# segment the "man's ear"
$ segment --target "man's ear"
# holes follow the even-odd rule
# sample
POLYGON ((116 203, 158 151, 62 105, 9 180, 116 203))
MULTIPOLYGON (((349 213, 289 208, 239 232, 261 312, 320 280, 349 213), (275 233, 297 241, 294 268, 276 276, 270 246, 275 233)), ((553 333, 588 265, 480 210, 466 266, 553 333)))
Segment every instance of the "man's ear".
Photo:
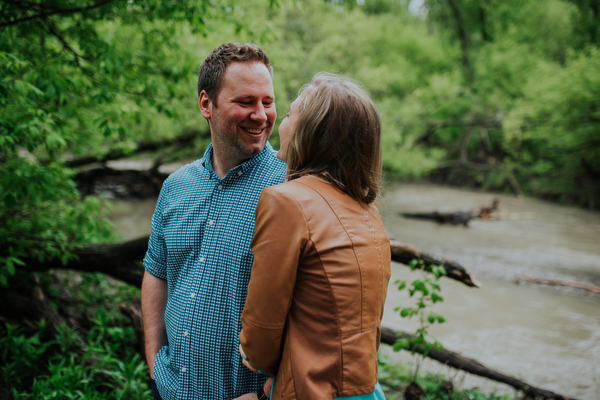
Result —
POLYGON ((200 93, 199 98, 199 108, 202 114, 205 119, 210 120, 213 105, 211 100, 206 91, 202 90, 200 93))

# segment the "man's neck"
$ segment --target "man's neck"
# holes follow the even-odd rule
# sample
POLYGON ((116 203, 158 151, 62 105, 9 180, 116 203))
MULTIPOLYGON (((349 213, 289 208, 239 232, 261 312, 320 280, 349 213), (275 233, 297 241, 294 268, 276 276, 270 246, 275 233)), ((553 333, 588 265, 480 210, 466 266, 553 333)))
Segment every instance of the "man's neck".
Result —
POLYGON ((246 159, 235 159, 224 157, 220 157, 213 147, 213 152, 211 161, 214 172, 218 175, 221 180, 226 177, 230 170, 236 167, 246 161, 246 159))

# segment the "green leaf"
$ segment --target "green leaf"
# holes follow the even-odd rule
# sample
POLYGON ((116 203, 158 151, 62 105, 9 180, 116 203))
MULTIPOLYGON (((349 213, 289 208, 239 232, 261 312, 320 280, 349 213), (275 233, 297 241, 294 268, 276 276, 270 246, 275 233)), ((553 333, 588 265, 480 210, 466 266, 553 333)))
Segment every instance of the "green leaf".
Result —
POLYGON ((432 312, 430 312, 427 318, 430 324, 433 324, 436 320, 436 313, 432 312))
POLYGON ((444 300, 442 296, 438 295, 437 292, 432 292, 431 297, 433 303, 442 302, 444 300))
POLYGON ((15 272, 16 272, 15 267, 11 259, 7 259, 5 266, 6 271, 8 276, 14 276, 15 272))
POLYGON ((394 343, 393 348, 394 352, 398 352, 401 350, 406 350, 410 349, 410 343, 411 343, 408 339, 404 338, 400 338, 402 339, 399 339, 394 343))

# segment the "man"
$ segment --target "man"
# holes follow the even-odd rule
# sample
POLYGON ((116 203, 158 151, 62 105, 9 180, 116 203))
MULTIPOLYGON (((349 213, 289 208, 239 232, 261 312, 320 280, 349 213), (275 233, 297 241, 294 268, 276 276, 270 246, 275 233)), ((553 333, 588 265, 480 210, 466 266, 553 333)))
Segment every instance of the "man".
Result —
POLYGON ((200 112, 209 124, 212 142, 205 151, 204 157, 181 168, 170 176, 163 185, 152 220, 152 232, 144 264, 146 269, 142 285, 142 303, 147 361, 154 384, 153 391, 158 391, 163 399, 231 399, 260 389, 265 380, 264 376, 252 373, 242 365, 238 351, 241 312, 244 305, 253 257, 250 248, 254 227, 254 213, 262 188, 284 182, 286 168, 268 142, 276 117, 271 64, 261 48, 253 44, 228 43, 217 48, 209 54, 200 67, 198 86, 200 112))

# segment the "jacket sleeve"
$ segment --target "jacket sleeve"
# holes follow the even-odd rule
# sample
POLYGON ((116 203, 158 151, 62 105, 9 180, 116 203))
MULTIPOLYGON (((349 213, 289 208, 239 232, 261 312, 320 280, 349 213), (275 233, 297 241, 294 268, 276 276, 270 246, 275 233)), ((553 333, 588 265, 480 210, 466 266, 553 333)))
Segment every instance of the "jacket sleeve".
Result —
POLYGON ((270 187, 262 191, 256 213, 256 224, 252 247, 254 259, 245 307, 241 316, 242 328, 240 335, 240 343, 251 365, 267 373, 274 374, 278 369, 283 346, 283 337, 287 316, 292 300, 298 266, 305 246, 308 241, 308 231, 305 218, 299 205, 289 194, 276 187, 270 187))

